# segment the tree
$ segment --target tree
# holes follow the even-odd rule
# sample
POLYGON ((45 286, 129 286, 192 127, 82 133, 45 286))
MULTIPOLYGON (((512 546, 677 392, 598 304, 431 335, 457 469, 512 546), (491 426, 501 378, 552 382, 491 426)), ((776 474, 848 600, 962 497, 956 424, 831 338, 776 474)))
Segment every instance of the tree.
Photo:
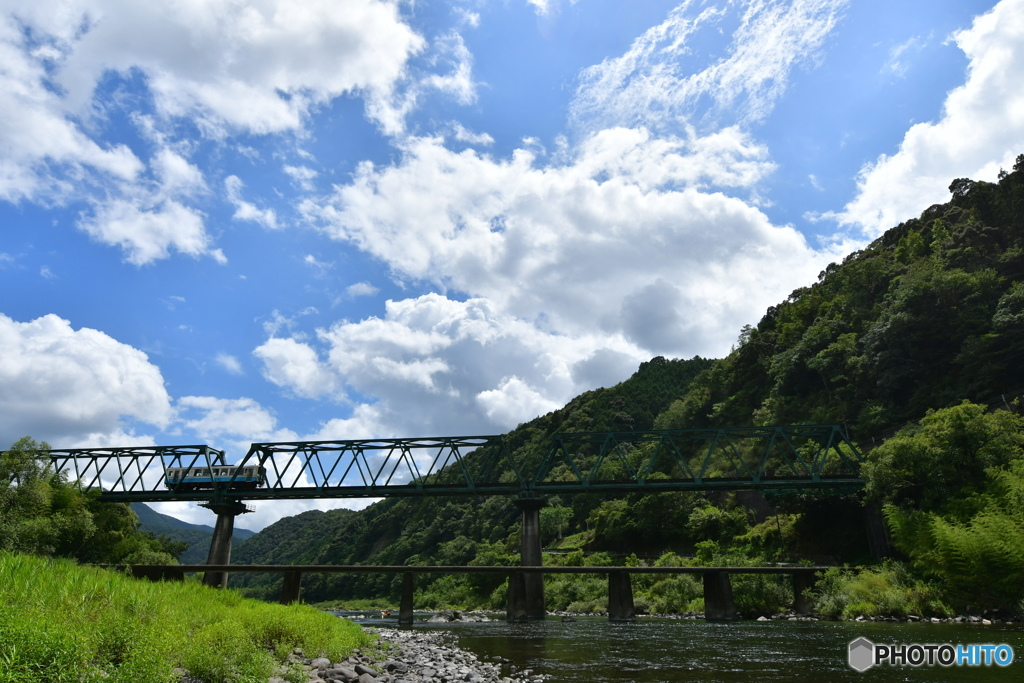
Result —
POLYGON ((43 452, 49 449, 49 445, 26 436, 14 443, 9 450, 0 452, 0 550, 74 558, 80 561, 98 563, 117 563, 173 564, 186 546, 167 537, 157 537, 139 531, 137 517, 127 504, 100 503, 96 492, 84 492, 63 473, 56 475, 43 452))
POLYGON ((989 482, 988 472, 992 468, 1005 468, 1011 461, 1024 458, 1024 419, 1007 411, 987 412, 984 406, 965 401, 958 406, 929 412, 918 425, 907 427, 868 454, 862 473, 866 480, 866 493, 871 500, 901 508, 957 514, 963 519, 977 510, 970 505, 972 499, 984 491, 989 482))

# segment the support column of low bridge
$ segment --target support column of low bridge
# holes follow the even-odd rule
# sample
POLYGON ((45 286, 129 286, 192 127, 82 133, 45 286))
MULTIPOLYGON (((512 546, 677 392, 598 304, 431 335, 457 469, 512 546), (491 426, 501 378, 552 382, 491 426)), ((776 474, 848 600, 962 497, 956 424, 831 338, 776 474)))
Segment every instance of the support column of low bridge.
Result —
MULTIPOLYGON (((538 499, 519 499, 515 502, 522 512, 521 535, 521 566, 542 566, 542 550, 540 528, 540 509, 546 505, 545 501, 538 499)), ((522 577, 521 611, 509 609, 510 621, 512 613, 525 614, 525 620, 543 620, 546 616, 543 573, 535 572, 523 572, 522 577)), ((517 592, 510 579, 510 596, 517 592)))
POLYGON ((737 615, 733 596, 729 574, 723 571, 709 571, 703 573, 704 603, 705 621, 733 621, 737 619, 737 615))
MULTIPOLYGON (((230 565, 234 519, 237 515, 253 511, 244 504, 238 501, 227 501, 201 504, 217 514, 217 518, 206 564, 211 565, 230 565)), ((205 572, 203 581, 204 585, 212 587, 226 587, 228 580, 228 572, 205 572)))

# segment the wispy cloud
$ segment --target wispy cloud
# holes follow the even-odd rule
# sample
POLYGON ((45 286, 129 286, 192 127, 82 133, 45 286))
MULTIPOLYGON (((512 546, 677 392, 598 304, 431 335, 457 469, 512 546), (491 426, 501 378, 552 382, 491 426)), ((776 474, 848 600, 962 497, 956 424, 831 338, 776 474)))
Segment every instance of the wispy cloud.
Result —
POLYGON ((231 374, 236 375, 241 375, 245 373, 240 362, 236 357, 222 352, 216 355, 215 360, 218 364, 231 374))
POLYGON ((788 2, 757 0, 748 3, 725 56, 696 71, 690 71, 696 58, 690 45, 698 31, 718 31, 721 23, 732 14, 728 6, 708 5, 687 0, 672 11, 665 22, 644 32, 624 55, 583 70, 576 96, 570 107, 571 119, 580 131, 588 131, 615 126, 645 126, 658 132, 706 122, 714 126, 764 119, 785 90, 793 67, 814 62, 838 20, 847 0, 795 0, 788 2))

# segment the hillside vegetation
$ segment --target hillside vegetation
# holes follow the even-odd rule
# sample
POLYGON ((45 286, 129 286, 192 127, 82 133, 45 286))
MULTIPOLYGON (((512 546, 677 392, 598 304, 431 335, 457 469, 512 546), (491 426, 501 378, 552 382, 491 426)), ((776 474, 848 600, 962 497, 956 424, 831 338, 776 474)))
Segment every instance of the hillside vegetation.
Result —
MULTIPOLYGON (((873 562, 864 528, 864 506, 882 505, 898 552, 912 561, 909 570, 892 568, 832 583, 820 600, 836 614, 879 609, 850 586, 882 584, 938 613, 947 609, 937 595, 954 604, 1019 610, 1022 594, 1005 581, 978 594, 989 560, 1008 577, 1024 576, 1019 491, 1020 452, 1003 446, 1020 441, 1020 419, 1008 413, 993 418, 983 406, 995 399, 1016 412, 1024 378, 1024 154, 1010 173, 1001 173, 998 184, 955 179, 950 203, 933 206, 821 273, 818 280, 769 309, 757 325, 743 328, 732 353, 718 361, 653 359, 622 384, 585 393, 561 409, 519 426, 505 437, 517 456, 534 463, 556 432, 840 422, 866 451, 900 425, 909 425, 899 436, 869 454, 868 491, 854 495, 775 495, 766 502, 750 496, 672 493, 618 497, 588 494, 552 499, 541 514, 545 545, 581 552, 548 557, 547 562, 624 562, 606 553, 634 553, 662 563, 710 561, 736 563, 807 559, 836 563, 873 562)), ((359 512, 311 512, 274 524, 239 547, 234 557, 241 563, 517 564, 519 514, 510 498, 386 500, 359 512)), ((502 604, 505 588, 495 579, 467 576, 424 579, 416 598, 421 606, 502 604)), ((308 600, 396 598, 398 585, 392 576, 307 576, 303 592, 308 600)), ((600 604, 604 588, 581 579, 548 579, 549 608, 600 604)), ((638 594, 652 608, 682 609, 700 593, 680 579, 639 587, 638 594)), ((250 576, 232 578, 254 595, 271 598, 278 589, 272 577, 250 576)), ((739 592, 784 604, 786 588, 764 585, 739 592)))

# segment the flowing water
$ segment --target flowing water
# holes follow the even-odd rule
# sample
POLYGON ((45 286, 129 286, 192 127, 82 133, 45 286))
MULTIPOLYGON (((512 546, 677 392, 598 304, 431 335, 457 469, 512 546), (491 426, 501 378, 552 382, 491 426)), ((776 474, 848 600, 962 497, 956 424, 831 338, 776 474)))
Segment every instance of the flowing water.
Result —
MULTIPOLYGON (((748 621, 720 624, 689 620, 642 618, 635 624, 611 624, 605 618, 592 617, 565 623, 555 618, 528 624, 508 624, 504 622, 429 624, 419 621, 411 628, 450 631, 459 646, 482 657, 509 659, 515 667, 552 676, 551 681, 587 683, 646 683, 676 681, 726 682, 825 681, 1024 681, 1024 624, 1002 625, 891 623, 748 621), (847 666, 848 642, 863 636, 875 643, 1010 644, 1016 655, 1011 666, 966 666, 874 667, 861 674, 847 666)), ((365 619, 361 624, 394 626, 395 620, 365 619)))

